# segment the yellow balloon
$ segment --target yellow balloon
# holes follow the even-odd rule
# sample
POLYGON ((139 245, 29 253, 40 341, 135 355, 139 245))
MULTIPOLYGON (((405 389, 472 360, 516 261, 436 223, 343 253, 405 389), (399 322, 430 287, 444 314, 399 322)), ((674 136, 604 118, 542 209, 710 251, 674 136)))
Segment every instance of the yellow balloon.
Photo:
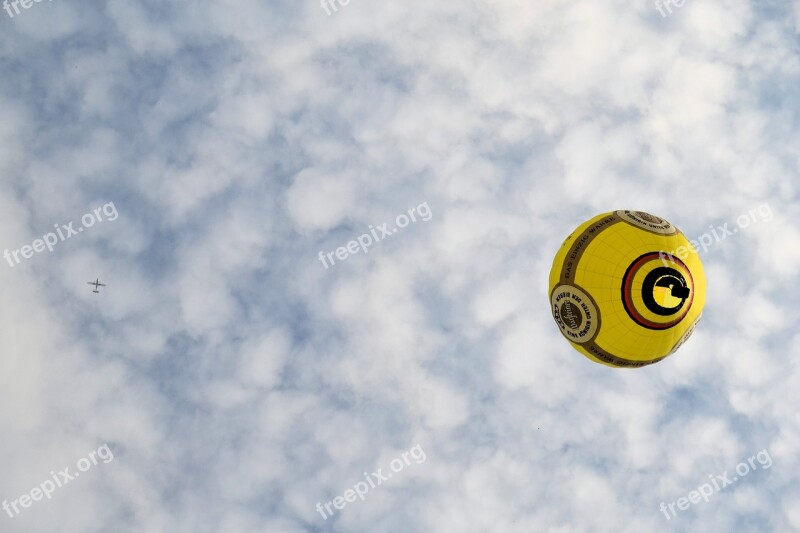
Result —
POLYGON ((696 250, 677 228, 662 218, 639 211, 620 210, 599 215, 580 225, 566 239, 554 259, 549 279, 551 307, 554 318, 561 332, 574 348, 593 361, 614 367, 639 367, 658 362, 674 352, 689 338, 701 316, 705 301, 706 282, 703 267, 696 250))

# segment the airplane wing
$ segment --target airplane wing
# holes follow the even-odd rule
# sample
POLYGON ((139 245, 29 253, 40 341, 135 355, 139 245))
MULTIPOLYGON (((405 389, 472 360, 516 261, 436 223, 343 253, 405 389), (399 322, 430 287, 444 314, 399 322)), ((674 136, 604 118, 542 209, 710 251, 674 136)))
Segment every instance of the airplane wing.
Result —
POLYGON ((100 286, 104 286, 105 288, 106 285, 101 283, 97 284, 100 286))

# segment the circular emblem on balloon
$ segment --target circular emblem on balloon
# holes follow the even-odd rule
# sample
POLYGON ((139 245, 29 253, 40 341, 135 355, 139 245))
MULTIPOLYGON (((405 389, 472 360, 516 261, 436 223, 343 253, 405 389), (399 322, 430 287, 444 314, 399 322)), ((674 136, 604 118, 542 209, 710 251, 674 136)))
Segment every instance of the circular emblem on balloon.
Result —
POLYGON ((672 224, 661 218, 642 211, 619 210, 615 213, 625 221, 647 231, 662 235, 670 235, 674 234, 678 231, 672 224))
POLYGON ((692 304, 693 290, 692 276, 688 267, 679 258, 662 253, 651 252, 643 255, 634 260, 624 274, 621 290, 622 302, 627 313, 637 324, 649 329, 667 329, 679 323, 687 314, 692 304))
POLYGON ((562 285, 557 287, 552 291, 551 298, 553 316, 560 328, 563 335, 569 340, 580 344, 591 341, 596 335, 600 325, 600 318, 596 304, 592 301, 591 297, 579 288, 571 285, 562 285))

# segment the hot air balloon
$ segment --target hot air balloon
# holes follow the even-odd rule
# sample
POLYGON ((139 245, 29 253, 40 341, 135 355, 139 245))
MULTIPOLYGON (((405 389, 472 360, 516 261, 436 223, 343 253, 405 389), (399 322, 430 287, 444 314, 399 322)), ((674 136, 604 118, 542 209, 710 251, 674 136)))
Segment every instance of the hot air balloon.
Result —
POLYGON ((676 351, 691 335, 701 316, 705 300, 706 281, 702 264, 694 247, 677 228, 664 219, 641 211, 620 210, 598 215, 578 226, 566 239, 554 259, 549 281, 552 314, 562 334, 574 348, 593 361, 614 367, 640 367, 658 362, 676 351))

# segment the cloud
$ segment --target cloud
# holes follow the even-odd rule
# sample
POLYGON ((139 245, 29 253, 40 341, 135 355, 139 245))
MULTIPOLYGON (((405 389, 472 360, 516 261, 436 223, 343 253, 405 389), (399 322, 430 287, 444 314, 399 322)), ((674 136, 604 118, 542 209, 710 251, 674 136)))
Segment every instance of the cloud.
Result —
POLYGON ((112 200, 120 215, 18 265, 2 267, 2 327, 0 501, 17 499, 48 476, 107 442, 116 459, 13 518, 0 510, 1 531, 584 531, 732 531, 745 522, 762 531, 797 529, 798 397, 797 275, 800 269, 797 197, 798 7, 689 0, 664 18, 652 3, 505 0, 438 4, 351 1, 329 16, 317 2, 198 1, 165 3, 111 1, 102 6, 40 1, 12 18, 0 9, 0 212, 2 248, 12 250, 112 200), (675 355, 651 367, 626 372, 594 364, 568 346, 553 323, 547 299, 547 275, 559 243, 581 222, 600 212, 632 208, 664 216, 693 239, 725 224, 739 230, 701 252, 709 287, 704 316, 692 338, 675 355), (668 521, 658 509, 766 448, 775 466, 758 471, 668 521), (425 202, 433 214, 329 269, 317 257, 425 202), (316 509, 419 443, 428 456, 325 520, 316 509), (108 286, 95 295, 85 282, 97 277, 108 286), (756 212, 746 227, 737 220, 756 212))

